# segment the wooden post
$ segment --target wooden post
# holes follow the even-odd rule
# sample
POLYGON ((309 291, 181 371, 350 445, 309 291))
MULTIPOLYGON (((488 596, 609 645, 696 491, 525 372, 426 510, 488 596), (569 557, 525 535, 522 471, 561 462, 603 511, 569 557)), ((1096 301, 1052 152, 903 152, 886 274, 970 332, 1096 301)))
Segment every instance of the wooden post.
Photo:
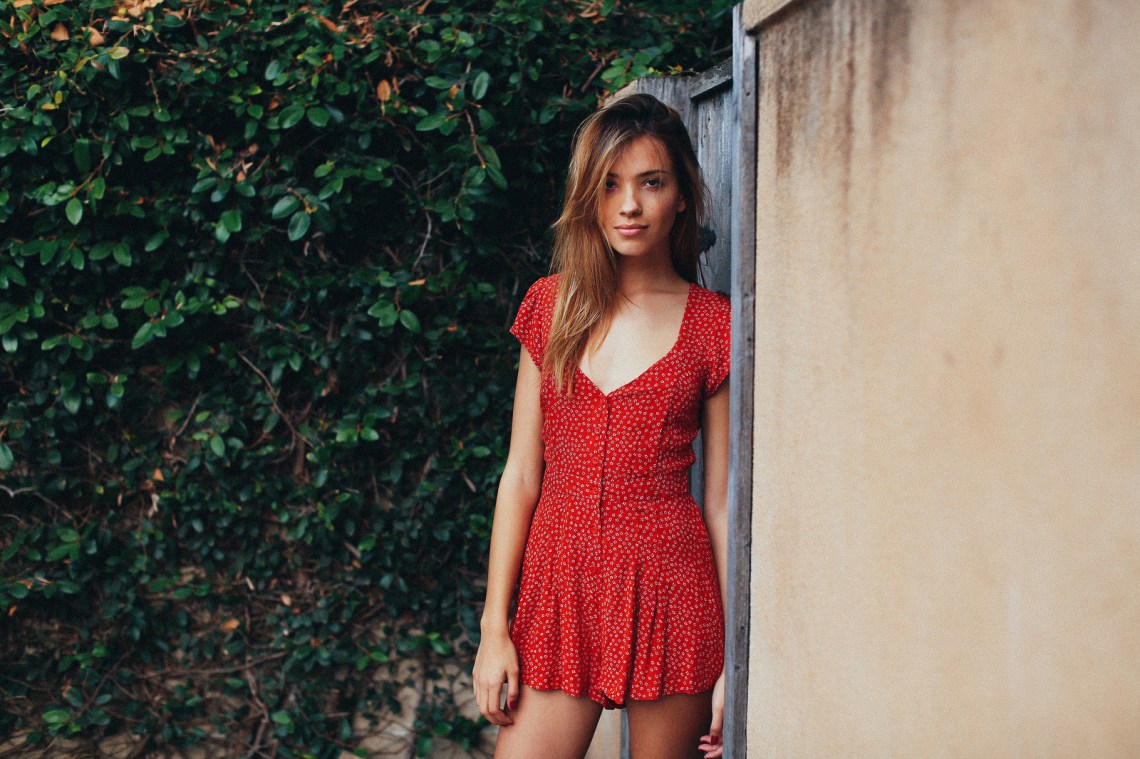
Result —
POLYGON ((730 447, 729 494, 728 607, 726 611, 726 709, 723 739, 727 759, 742 759, 747 756, 747 714, 750 613, 753 457, 753 399, 755 359, 756 237, 756 132, 758 76, 755 39, 746 32, 741 4, 734 8, 733 68, 734 98, 733 118, 737 129, 737 142, 733 165, 732 255, 732 371, 730 379, 730 447))

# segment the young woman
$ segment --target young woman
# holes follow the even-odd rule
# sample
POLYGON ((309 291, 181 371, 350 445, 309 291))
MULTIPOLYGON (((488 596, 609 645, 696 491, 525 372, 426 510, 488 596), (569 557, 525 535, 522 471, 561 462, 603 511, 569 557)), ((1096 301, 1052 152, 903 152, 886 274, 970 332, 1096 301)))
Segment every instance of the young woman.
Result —
POLYGON ((521 344, 510 448, 497 495, 481 641, 474 668, 474 691, 482 715, 500 727, 495 757, 581 758, 587 750, 602 708, 626 708, 633 756, 659 759, 719 756, 722 713, 728 445, 729 302, 697 285, 697 235, 707 195, 690 141, 677 113, 648 95, 634 95, 609 104, 588 118, 576 134, 562 214, 557 222, 552 274, 530 287, 511 330, 521 344), (703 431, 705 466, 703 514, 690 495, 689 474, 698 427, 703 431), (507 623, 517 580, 519 598, 512 625, 507 623))

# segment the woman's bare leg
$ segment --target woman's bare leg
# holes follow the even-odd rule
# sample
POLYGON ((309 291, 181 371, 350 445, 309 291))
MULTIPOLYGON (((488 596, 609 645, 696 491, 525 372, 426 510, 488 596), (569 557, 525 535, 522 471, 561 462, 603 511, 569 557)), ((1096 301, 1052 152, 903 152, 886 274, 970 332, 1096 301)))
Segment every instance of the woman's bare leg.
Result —
POLYGON ((683 694, 668 695, 654 701, 627 701, 627 711, 632 759, 695 759, 704 755, 698 748, 699 738, 708 732, 711 719, 711 691, 695 695, 683 694))
POLYGON ((522 685, 517 707, 509 713, 515 724, 499 728, 494 759, 532 759, 537 756, 546 759, 581 759, 588 749, 600 716, 602 706, 586 698, 572 697, 561 691, 539 691, 522 685))

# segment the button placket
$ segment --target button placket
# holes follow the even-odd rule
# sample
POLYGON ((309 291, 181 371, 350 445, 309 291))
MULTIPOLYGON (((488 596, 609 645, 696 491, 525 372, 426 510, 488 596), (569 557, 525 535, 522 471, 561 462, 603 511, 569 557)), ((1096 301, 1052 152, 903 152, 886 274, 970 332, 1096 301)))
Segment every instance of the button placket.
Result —
POLYGON ((604 507, 605 491, 605 482, 607 467, 607 459, 609 451, 610 423, 611 412, 610 397, 604 396, 602 406, 602 439, 599 452, 598 495, 599 528, 604 533, 605 523, 605 511, 604 507))

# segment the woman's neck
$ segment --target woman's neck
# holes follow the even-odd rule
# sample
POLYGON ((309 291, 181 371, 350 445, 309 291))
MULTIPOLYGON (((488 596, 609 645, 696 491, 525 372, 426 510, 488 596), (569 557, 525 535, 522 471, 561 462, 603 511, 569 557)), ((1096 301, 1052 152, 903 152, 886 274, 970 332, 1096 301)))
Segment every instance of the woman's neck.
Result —
POLYGON ((617 283, 618 291, 626 295, 649 291, 678 289, 687 283, 678 275, 669 259, 642 257, 619 257, 617 269, 617 283))

